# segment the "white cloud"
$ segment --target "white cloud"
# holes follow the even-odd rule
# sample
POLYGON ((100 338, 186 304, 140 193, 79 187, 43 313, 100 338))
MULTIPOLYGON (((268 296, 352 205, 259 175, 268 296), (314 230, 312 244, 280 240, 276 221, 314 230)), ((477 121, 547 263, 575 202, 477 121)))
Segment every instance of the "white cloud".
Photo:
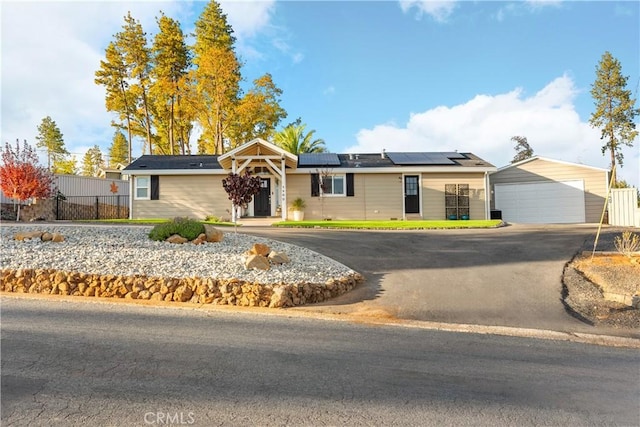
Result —
POLYGON ((228 23, 233 27, 234 33, 238 40, 247 39, 254 37, 261 32, 264 28, 268 26, 275 7, 275 0, 262 0, 260 1, 221 1, 220 5, 223 11, 227 16, 228 23))
MULTIPOLYGON (((500 7, 494 16, 496 20, 501 22, 509 16, 521 16, 529 13, 533 13, 541 11, 546 8, 554 7, 555 8, 562 7, 563 1, 561 0, 527 0, 523 2, 511 2, 500 7)), ((502 2, 497 4, 503 4, 502 2)))
POLYGON ((561 5, 563 1, 561 0, 526 0, 525 3, 530 7, 535 9, 536 8, 553 7, 557 7, 561 5))
MULTIPOLYGON (((122 27, 125 15, 130 11, 133 17, 140 21, 150 40, 157 31, 156 17, 162 12, 180 22, 185 33, 193 32, 193 24, 198 17, 193 15, 194 2, 174 1, 100 2, 78 1, 25 1, 21 2, 3 2, 1 20, 2 42, 1 58, 2 70, 1 89, 2 95, 1 142, 26 139, 32 145, 36 144, 37 127, 45 116, 51 116, 63 133, 66 147, 80 159, 86 150, 97 143, 106 155, 115 130, 109 126, 114 116, 104 109, 104 89, 94 83, 94 76, 104 55, 104 49, 122 27)), ((268 28, 275 1, 252 1, 248 2, 224 2, 222 6, 237 37, 239 54, 258 58, 260 54, 251 44, 256 35, 268 28)), ((137 142, 134 147, 134 155, 138 155, 143 143, 137 142)))
MULTIPOLYGON (((477 95, 466 103, 450 107, 440 106, 421 113, 412 113, 404 127, 391 123, 377 125, 371 129, 361 129, 357 135, 357 145, 348 148, 346 152, 379 152, 383 149, 390 151, 450 151, 471 152, 499 167, 509 164, 515 153, 510 137, 517 135, 526 136, 536 155, 599 167, 608 168, 607 157, 601 154, 600 132, 581 120, 572 103, 578 92, 571 78, 565 75, 554 80, 528 98, 520 88, 499 95, 477 95)), ((629 182, 638 185, 640 179, 638 170, 640 159, 637 146, 625 150, 625 163, 620 175, 629 182)))
POLYGON ((445 22, 447 19, 453 12, 456 6, 456 0, 399 0, 400 6, 403 12, 406 13, 415 7, 417 9, 416 18, 419 19, 425 14, 430 16, 438 22, 445 22))
POLYGON ((155 32, 155 19, 161 9, 169 16, 179 19, 185 12, 184 3, 154 2, 5 2, 2 6, 2 82, 2 141, 27 140, 32 146, 36 144, 37 127, 45 116, 51 116, 63 133, 66 147, 71 153, 79 153, 78 160, 88 147, 98 144, 105 154, 112 140, 113 129, 109 126, 113 116, 105 111, 103 89, 94 83, 94 75, 104 54, 104 49, 115 33, 121 30, 124 16, 130 11, 133 17, 140 20, 147 33, 155 32))

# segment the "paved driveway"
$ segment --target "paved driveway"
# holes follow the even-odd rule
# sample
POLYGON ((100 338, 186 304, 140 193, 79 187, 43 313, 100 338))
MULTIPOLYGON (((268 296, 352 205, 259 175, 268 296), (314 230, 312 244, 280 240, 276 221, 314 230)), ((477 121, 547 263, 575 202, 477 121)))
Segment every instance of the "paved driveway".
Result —
POLYGON ((386 315, 403 319, 554 330, 566 332, 602 332, 575 319, 566 312, 561 300, 562 284, 561 279, 564 265, 596 230, 594 225, 552 225, 536 226, 513 225, 496 229, 468 230, 382 231, 342 231, 311 229, 276 229, 257 227, 246 227, 241 231, 307 247, 337 260, 366 276, 366 284, 328 303, 297 308, 294 310, 311 310, 333 313, 353 313, 386 315))

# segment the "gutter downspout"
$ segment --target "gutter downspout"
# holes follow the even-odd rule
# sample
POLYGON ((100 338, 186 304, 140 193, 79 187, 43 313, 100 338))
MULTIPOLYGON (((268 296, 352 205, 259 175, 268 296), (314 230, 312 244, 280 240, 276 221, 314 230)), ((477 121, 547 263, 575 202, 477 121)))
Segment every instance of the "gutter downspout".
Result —
POLYGON ((490 205, 491 197, 489 181, 489 172, 485 170, 485 220, 491 219, 490 218, 490 205))
POLYGON ((134 188, 133 181, 135 180, 135 176, 133 175, 129 175, 129 217, 128 215, 129 220, 133 220, 133 200, 134 188))

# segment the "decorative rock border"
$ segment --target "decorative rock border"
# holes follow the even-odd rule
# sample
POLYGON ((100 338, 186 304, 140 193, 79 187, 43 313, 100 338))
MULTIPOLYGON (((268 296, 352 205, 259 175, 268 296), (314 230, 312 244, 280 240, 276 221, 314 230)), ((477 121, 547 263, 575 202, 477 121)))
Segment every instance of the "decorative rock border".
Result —
POLYGON ((357 272, 338 279, 331 279, 323 284, 307 283, 287 284, 283 283, 267 285, 234 279, 192 278, 164 278, 160 277, 103 275, 61 271, 53 269, 3 269, 0 273, 0 292, 23 293, 128 299, 223 305, 248 306, 279 308, 322 302, 345 293, 364 281, 364 277, 357 272))

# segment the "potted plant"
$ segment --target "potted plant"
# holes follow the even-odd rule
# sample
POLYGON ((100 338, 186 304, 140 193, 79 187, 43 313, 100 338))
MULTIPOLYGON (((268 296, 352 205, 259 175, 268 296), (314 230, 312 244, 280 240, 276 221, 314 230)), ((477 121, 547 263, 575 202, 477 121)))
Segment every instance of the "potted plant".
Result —
POLYGON ((291 204, 291 208, 293 212, 293 220, 296 221, 302 221, 304 218, 304 209, 306 206, 305 200, 299 197, 295 199, 294 199, 291 204))

